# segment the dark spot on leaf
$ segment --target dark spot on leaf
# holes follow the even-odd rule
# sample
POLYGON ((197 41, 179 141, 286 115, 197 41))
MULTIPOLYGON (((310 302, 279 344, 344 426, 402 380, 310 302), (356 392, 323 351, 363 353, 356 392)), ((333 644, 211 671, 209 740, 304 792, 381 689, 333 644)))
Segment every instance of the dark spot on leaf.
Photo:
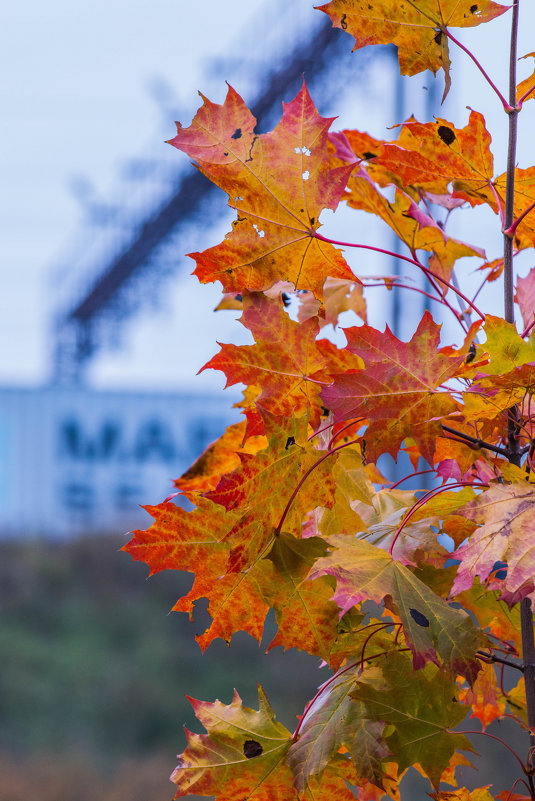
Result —
POLYGON ((289 436, 287 439, 287 441, 285 447, 286 450, 290 447, 295 444, 295 439, 293 436, 289 436))
POLYGON ((439 30, 437 31, 436 32, 434 38, 435 43, 438 45, 440 45, 442 40, 442 32, 443 31, 439 30))
POLYGON ((361 449, 362 465, 366 465, 367 462, 366 457, 366 441, 363 437, 361 440, 361 449))
POLYGON ((234 132, 231 137, 232 138, 237 140, 237 139, 241 138, 242 134, 242 132, 241 128, 237 128, 234 132))
POLYGON ((439 136, 444 143, 449 146, 455 141, 456 137, 454 131, 446 126, 441 125, 438 128, 437 132, 439 136))
POLYGON ((300 209, 300 213, 304 213, 304 209, 300 209))
POLYGON ((340 21, 340 25, 343 30, 347 30, 346 14, 343 14, 340 21))
POLYGON ((426 616, 417 610, 410 607, 409 611, 411 616, 416 623, 420 626, 425 627, 429 627, 430 623, 426 616))
POLYGON ((225 157, 229 155, 229 153, 228 152, 224 152, 224 155, 225 157))
POLYGON ((244 744, 243 752, 245 757, 249 759, 260 756, 263 752, 263 748, 261 744, 256 741, 252 740, 247 740, 244 744))
POLYGON ((369 151, 367 151, 363 153, 363 157, 364 159, 369 161, 371 159, 375 158, 377 154, 375 154, 369 151))
POLYGON ((466 364, 468 364, 473 361, 476 355, 476 347, 474 343, 472 343, 469 348, 467 356, 465 360, 466 364))
POLYGON ((235 299, 240 302, 242 302, 242 297, 241 293, 239 293, 235 295, 235 299))
POLYGON ((328 416, 330 412, 330 411, 327 407, 323 406, 322 405, 322 409, 321 414, 324 416, 328 416))
POLYGON ((470 8, 470 11, 473 15, 478 9, 478 8, 477 4, 473 4, 470 8))
POLYGON ((291 298, 290 297, 287 293, 283 292, 282 294, 281 292, 281 297, 284 307, 288 307, 289 306, 291 302, 291 298))
POLYGON ((311 225, 314 225, 315 223, 315 217, 311 217, 310 220, 311 225))

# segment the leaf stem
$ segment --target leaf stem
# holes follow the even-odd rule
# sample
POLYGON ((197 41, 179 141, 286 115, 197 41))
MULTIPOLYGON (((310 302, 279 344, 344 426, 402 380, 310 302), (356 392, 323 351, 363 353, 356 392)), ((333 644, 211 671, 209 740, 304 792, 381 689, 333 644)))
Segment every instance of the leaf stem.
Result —
POLYGON ((275 534, 280 534, 285 519, 298 492, 306 479, 312 472, 317 467, 328 457, 341 449, 357 443, 359 441, 358 438, 333 448, 326 453, 308 469, 297 485, 292 494, 284 510, 278 525, 275 529, 275 534))
POLYGON ((395 488, 405 481, 416 476, 436 472, 432 469, 417 471, 407 475, 400 479, 395 483, 391 485, 388 489, 391 490, 395 488))
POLYGON ((535 83, 531 88, 520 97, 516 103, 517 109, 519 110, 521 109, 524 102, 534 91, 535 93, 535 83))
POLYGON ((395 544, 403 529, 410 519, 428 500, 437 495, 450 489, 454 489, 467 486, 488 487, 489 485, 485 483, 478 483, 461 481, 430 490, 423 495, 411 508, 406 515, 403 520, 399 525, 390 547, 389 552, 392 557, 395 544))
POLYGON ((327 447, 330 451, 335 440, 345 431, 358 424, 362 425, 366 418, 356 418, 345 425, 335 433, 333 434, 328 443, 327 447))
POLYGON ((438 298, 434 295, 423 290, 418 287, 408 285, 401 283, 393 282, 388 283, 383 283, 367 284, 363 283, 362 286, 366 288, 385 287, 390 290, 392 288, 402 288, 414 291, 419 293, 429 298, 434 301, 438 301, 444 303, 443 298, 438 298))
POLYGON ((504 211, 501 199, 499 196, 493 183, 489 179, 488 186, 492 193, 497 205, 502 227, 502 231, 505 227, 504 211))
POLYGON ((526 337, 531 331, 535 325, 535 320, 534 320, 525 328, 521 335, 522 338, 526 337))
POLYGON ((513 238, 515 233, 518 226, 523 220, 535 207, 535 201, 515 220, 513 222, 508 228, 504 230, 504 234, 510 238, 513 238))
MULTIPOLYGON (((330 239, 325 237, 314 231, 313 236, 328 243, 345 247, 351 247, 359 249, 364 249, 385 254, 397 259, 403 260, 417 267, 426 274, 430 281, 432 277, 449 288, 465 301, 484 321, 485 316, 461 291, 457 289, 450 283, 422 264, 418 259, 395 253, 389 250, 373 246, 330 239)), ((450 306, 448 306, 453 312, 459 321, 461 316, 450 306)))
POLYGON ((446 34, 446 36, 468 55, 488 83, 499 98, 503 106, 504 110, 508 113, 513 110, 511 106, 494 83, 482 66, 479 61, 469 49, 465 46, 447 29, 442 29, 446 34))
POLYGON ((486 731, 474 730, 446 730, 451 733, 467 735, 468 734, 477 734, 489 737, 499 742, 503 745, 512 753, 515 758, 519 763, 524 774, 528 775, 527 767, 526 767, 517 753, 501 738, 486 731))

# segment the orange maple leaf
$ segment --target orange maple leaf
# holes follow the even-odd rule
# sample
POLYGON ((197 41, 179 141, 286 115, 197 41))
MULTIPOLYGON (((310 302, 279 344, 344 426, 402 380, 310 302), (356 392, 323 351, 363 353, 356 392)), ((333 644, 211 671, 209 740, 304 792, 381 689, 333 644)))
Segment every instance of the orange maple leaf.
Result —
POLYGON ((206 98, 189 128, 184 129, 177 122, 177 134, 169 143, 189 154, 203 173, 229 195, 229 205, 239 212, 233 228, 222 243, 201 253, 191 253, 197 264, 195 272, 201 282, 221 281, 225 293, 267 289, 279 281, 291 281, 296 289, 309 289, 321 300, 323 284, 328 276, 356 280, 338 249, 315 238, 321 212, 325 208, 336 209, 353 165, 330 168, 327 153, 328 130, 334 118, 321 118, 304 85, 292 103, 284 104, 283 118, 273 132, 254 135, 255 120, 240 96, 230 86, 224 105, 213 104, 206 98))
POLYGON ((333 384, 321 392, 325 405, 334 412, 336 422, 359 417, 367 419, 370 424, 365 435, 367 453, 374 462, 384 451, 395 457, 403 440, 411 436, 424 458, 432 465, 436 437, 442 433, 440 419, 457 410, 457 404, 447 391, 441 391, 439 386, 452 377, 464 360, 464 355, 449 356, 439 350, 440 329, 427 310, 410 342, 405 343, 396 338, 387 326, 384 334, 366 325, 345 330, 348 341, 347 349, 361 358, 366 366, 364 370, 336 375, 333 384))
POLYGON ((231 473, 223 476, 215 489, 205 496, 234 514, 234 521, 223 541, 231 547, 229 571, 236 572, 246 569, 265 553, 277 534, 280 523, 284 520, 284 530, 300 538, 302 524, 311 507, 330 506, 334 503, 334 481, 331 474, 338 454, 334 454, 325 459, 326 451, 317 450, 307 438, 307 422, 305 418, 284 419, 275 417, 263 411, 264 426, 269 443, 268 447, 254 455, 240 454, 241 465, 231 473), (290 506, 285 508, 302 480, 303 484, 290 506), (281 490, 274 493, 275 486, 281 490))
POLYGON ((488 0, 481 0, 476 4, 471 0, 411 0, 405 3, 388 0, 333 0, 318 8, 330 16, 334 26, 348 31, 355 39, 354 50, 372 44, 393 44, 397 46, 401 74, 414 75, 428 69, 435 73, 441 68, 445 71, 445 97, 448 93, 451 82, 449 74, 450 62, 446 31, 448 27, 472 27, 491 20, 507 11, 507 7, 488 0))
POLYGON ((284 310, 281 298, 271 300, 261 293, 244 294, 241 322, 253 334, 256 344, 238 346, 231 344, 221 344, 221 350, 200 371, 210 368, 221 370, 227 377, 227 387, 239 383, 261 387, 261 392, 255 399, 256 404, 275 416, 300 417, 308 414, 312 425, 317 426, 321 414, 322 404, 319 394, 322 388, 328 385, 329 377, 326 371, 328 359, 315 342, 320 328, 316 317, 301 323, 294 322, 284 310))

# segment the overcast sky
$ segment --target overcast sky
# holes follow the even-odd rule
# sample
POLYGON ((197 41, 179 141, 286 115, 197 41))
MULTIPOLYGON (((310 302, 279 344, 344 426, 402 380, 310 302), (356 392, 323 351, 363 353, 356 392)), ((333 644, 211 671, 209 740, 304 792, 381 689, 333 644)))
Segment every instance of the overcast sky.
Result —
MULTIPOLYGON (((36 385, 46 380, 50 366, 50 315, 56 296, 51 276, 63 253, 71 253, 73 237, 84 218, 83 202, 106 202, 125 181, 127 161, 140 157, 169 158, 162 140, 173 135, 173 118, 179 118, 187 124, 199 103, 198 88, 220 103, 225 93, 227 76, 245 96, 250 89, 251 66, 271 59, 273 34, 311 23, 318 14, 309 0, 292 0, 291 4, 245 0, 206 0, 201 4, 172 0, 96 0, 84 5, 61 0, 4 3, 0 7, 2 142, 0 153, 3 293, 0 298, 0 335, 3 343, 0 364, 0 385, 36 385), (169 117, 162 107, 162 94, 166 94, 169 117), (255 30, 255 35, 240 36, 240 31, 255 30)), ((218 293, 216 288, 201 287, 186 275, 193 268, 190 262, 159 295, 157 308, 146 308, 124 328, 124 347, 116 353, 106 351, 96 359, 90 376, 96 385, 174 387, 190 382, 195 372, 216 350, 214 339, 228 340, 236 326, 228 317, 216 322, 211 312, 218 293), (195 326, 197 347, 184 354, 183 336, 195 326)), ((484 112, 492 125, 498 172, 503 170, 506 118, 467 59, 452 48, 453 72, 452 97, 442 114, 461 126, 467 122, 466 104, 484 112)), ((359 102, 340 86, 341 125, 359 127, 384 137, 386 121, 393 123, 391 94, 385 85, 387 73, 379 71, 359 102), (378 110, 371 113, 370 92, 377 94, 378 110)), ((505 93, 506 89, 504 27, 497 21, 473 31, 455 32, 463 42, 472 42, 505 93)), ((533 100, 521 116, 519 165, 529 166, 534 126, 533 100)), ((523 0, 519 55, 535 50, 530 34, 535 28, 534 5, 523 0)), ((213 381, 205 372, 195 386, 206 389, 213 381)), ((319 108, 322 114, 335 113, 337 97, 330 108, 319 108)), ((523 61, 520 77, 527 75, 530 65, 523 61)), ((213 235, 204 247, 216 244, 213 235)), ((334 226, 325 233, 340 234, 334 226)), ((499 235, 492 242, 499 249, 499 235)), ((467 240, 474 230, 465 230, 467 240)))

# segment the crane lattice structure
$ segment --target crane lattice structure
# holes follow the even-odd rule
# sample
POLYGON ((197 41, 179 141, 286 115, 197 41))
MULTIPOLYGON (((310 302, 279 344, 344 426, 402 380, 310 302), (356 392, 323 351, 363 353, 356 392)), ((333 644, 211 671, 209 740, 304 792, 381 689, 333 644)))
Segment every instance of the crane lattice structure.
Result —
MULTIPOLYGON (((200 211, 209 203, 211 194, 220 191, 198 171, 192 167, 179 171, 168 195, 160 195, 142 214, 131 235, 123 238, 115 247, 102 249, 90 265, 89 278, 82 279, 75 294, 65 299, 55 314, 53 331, 54 343, 54 382, 70 384, 82 382, 89 362, 110 336, 110 328, 115 328, 139 307, 147 293, 140 291, 140 281, 150 275, 152 285, 169 271, 169 260, 162 256, 166 243, 174 242, 200 219, 200 211)), ((250 106, 258 121, 258 131, 266 130, 280 114, 281 98, 296 95, 304 76, 314 90, 316 98, 329 88, 329 76, 335 76, 337 83, 350 68, 354 80, 356 70, 365 70, 371 59, 384 58, 391 62, 396 55, 394 48, 374 48, 359 57, 358 63, 351 54, 344 34, 332 27, 328 19, 309 31, 295 46, 288 59, 257 84, 256 98, 250 106)), ((212 216, 226 212, 225 204, 212 203, 212 216)), ((396 95, 398 108, 403 87, 400 83, 396 95)), ((76 273, 76 262, 68 268, 76 273)))

